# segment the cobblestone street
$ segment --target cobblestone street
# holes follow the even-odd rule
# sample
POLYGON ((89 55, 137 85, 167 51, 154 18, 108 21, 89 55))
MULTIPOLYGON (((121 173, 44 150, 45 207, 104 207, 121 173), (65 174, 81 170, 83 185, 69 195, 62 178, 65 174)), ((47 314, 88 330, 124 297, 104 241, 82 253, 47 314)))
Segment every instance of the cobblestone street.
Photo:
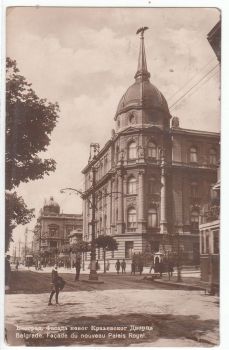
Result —
MULTIPOLYGON (((218 316, 218 298, 207 295, 199 291, 187 291, 157 286, 152 283, 140 282, 138 277, 131 280, 130 276, 111 276, 101 276, 105 283, 91 286, 83 282, 78 282, 75 291, 61 291, 59 299, 60 305, 47 306, 49 293, 31 294, 12 294, 6 295, 6 323, 14 327, 43 327, 43 334, 48 326, 68 327, 73 326, 108 326, 121 325, 148 326, 152 327, 151 331, 139 332, 134 330, 133 338, 124 337, 111 339, 106 336, 104 340, 87 338, 79 339, 80 332, 75 339, 59 340, 62 344, 102 344, 111 343, 122 345, 132 345, 139 344, 157 346, 166 346, 169 342, 169 346, 188 345, 200 346, 204 344, 197 341, 200 336, 211 332, 217 340, 218 316), (113 289, 108 289, 111 283, 113 289)), ((31 273, 37 276, 42 281, 42 274, 31 273)), ((15 339, 16 343, 27 340, 15 339)), ((91 334, 101 334, 97 331, 91 334)), ((46 338, 45 345, 49 344, 46 338)))

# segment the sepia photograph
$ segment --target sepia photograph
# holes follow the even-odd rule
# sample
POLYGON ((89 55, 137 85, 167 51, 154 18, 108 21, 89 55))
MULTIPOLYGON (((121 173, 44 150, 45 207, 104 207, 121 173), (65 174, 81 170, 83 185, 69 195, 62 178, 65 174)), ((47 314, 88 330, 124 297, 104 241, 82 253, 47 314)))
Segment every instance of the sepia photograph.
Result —
POLYGON ((220 282, 220 153, 221 107, 221 10, 213 7, 79 7, 15 6, 6 8, 5 145, 5 294, 4 302, 5 342, 9 346, 74 346, 211 347, 220 345, 219 326, 220 282))

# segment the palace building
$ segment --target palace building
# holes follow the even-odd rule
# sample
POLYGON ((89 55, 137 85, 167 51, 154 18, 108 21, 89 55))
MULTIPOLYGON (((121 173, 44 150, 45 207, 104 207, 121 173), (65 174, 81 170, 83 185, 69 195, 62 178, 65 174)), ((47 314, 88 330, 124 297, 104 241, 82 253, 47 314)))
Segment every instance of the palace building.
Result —
MULTIPOLYGON (((113 252, 107 252, 107 257, 111 263, 119 259, 131 259, 134 253, 167 254, 172 253, 179 242, 179 248, 186 263, 199 263, 199 219, 201 206, 209 200, 212 185, 217 181, 217 166, 219 158, 219 134, 213 132, 185 129, 180 126, 179 119, 171 116, 166 99, 160 91, 150 81, 150 75, 148 71, 144 43, 144 30, 140 37, 140 48, 137 71, 134 77, 135 81, 126 91, 119 102, 114 118, 115 128, 112 132, 112 136, 101 150, 96 151, 82 171, 85 177, 85 185, 83 215, 83 240, 91 241, 91 222, 92 218, 91 197, 94 190, 96 197, 96 236, 103 234, 112 236, 118 241, 118 250, 113 252), (92 168, 96 169, 96 184, 92 187, 92 168)), ((100 259, 100 252, 97 248, 97 259, 100 259)))
POLYGON ((45 201, 44 205, 40 212, 36 225, 34 229, 34 251, 42 253, 46 251, 47 252, 53 252, 56 248, 59 252, 62 246, 70 243, 73 231, 82 233, 82 225, 83 221, 82 214, 71 214, 61 213, 59 204, 55 202, 53 197, 50 197, 49 201, 45 201))

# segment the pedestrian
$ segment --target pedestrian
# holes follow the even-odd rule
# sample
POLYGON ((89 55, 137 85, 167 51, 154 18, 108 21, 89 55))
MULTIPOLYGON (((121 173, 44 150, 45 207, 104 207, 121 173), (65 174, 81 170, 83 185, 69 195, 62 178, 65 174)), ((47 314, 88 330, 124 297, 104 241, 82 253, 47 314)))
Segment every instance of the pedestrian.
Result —
POLYGON ((55 298, 56 304, 59 304, 58 301, 59 292, 64 288, 65 282, 62 278, 58 275, 57 266, 55 266, 52 271, 52 276, 51 274, 52 282, 52 287, 49 299, 49 301, 48 305, 52 305, 52 298, 54 295, 55 293, 55 298))
POLYGON ((10 255, 7 255, 5 259, 5 289, 6 291, 10 289, 10 282, 11 274, 10 259, 10 255))
POLYGON ((75 275, 75 281, 78 281, 79 280, 81 265, 80 257, 79 259, 78 257, 75 263, 76 274, 75 275))
POLYGON ((152 269, 155 274, 155 267, 154 262, 152 262, 149 272, 150 274, 152 271, 152 269))
POLYGON ((173 272, 174 270, 172 261, 168 261, 168 272, 169 280, 170 280, 173 274, 173 272))
POLYGON ((96 262, 96 270, 97 272, 100 268, 98 260, 96 262))
POLYGON ((158 265, 158 268, 160 275, 161 278, 163 275, 164 269, 164 265, 162 261, 160 261, 158 265))
POLYGON ((119 260, 119 258, 116 262, 115 266, 117 273, 118 275, 119 273, 121 264, 119 260))
POLYGON ((132 260, 131 267, 131 275, 134 274, 135 276, 136 268, 136 264, 135 260, 132 260))
POLYGON ((126 272, 125 269, 126 271, 126 262, 124 258, 121 263, 122 273, 123 274, 127 273, 126 272))
POLYGON ((16 266, 16 271, 18 271, 19 265, 19 261, 17 259, 16 266))
POLYGON ((142 275, 144 265, 142 259, 139 261, 139 263, 138 267, 140 275, 142 275))

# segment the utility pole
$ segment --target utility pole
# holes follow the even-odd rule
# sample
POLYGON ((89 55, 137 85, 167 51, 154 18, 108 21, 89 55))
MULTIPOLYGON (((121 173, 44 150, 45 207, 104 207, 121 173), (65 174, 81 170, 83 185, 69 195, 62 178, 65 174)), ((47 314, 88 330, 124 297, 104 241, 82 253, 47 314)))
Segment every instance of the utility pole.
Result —
POLYGON ((18 241, 19 251, 19 255, 18 253, 19 257, 19 261, 21 262, 21 240, 18 241))
POLYGON ((94 166, 92 168, 92 206, 91 204, 92 210, 91 230, 91 265, 90 269, 89 280, 98 280, 98 276, 96 270, 96 255, 95 236, 95 221, 96 201, 95 194, 96 174, 96 170, 94 166))
POLYGON ((27 243, 28 232, 28 228, 26 226, 25 231, 24 237, 25 239, 24 245, 25 243, 24 248, 24 252, 25 266, 26 264, 26 257, 27 243))

